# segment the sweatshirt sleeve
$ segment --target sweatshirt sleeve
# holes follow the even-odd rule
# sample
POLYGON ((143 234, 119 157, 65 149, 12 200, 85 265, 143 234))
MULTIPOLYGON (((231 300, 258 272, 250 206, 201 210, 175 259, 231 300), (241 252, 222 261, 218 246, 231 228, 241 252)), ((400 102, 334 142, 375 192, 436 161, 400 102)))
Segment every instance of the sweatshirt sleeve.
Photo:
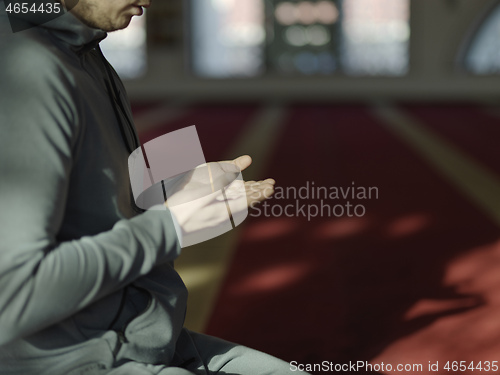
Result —
POLYGON ((33 56, 21 48, 0 54, 0 345, 41 330, 70 316, 99 299, 148 274, 153 267, 176 258, 181 253, 169 211, 149 211, 129 220, 118 221, 110 231, 72 241, 58 243, 57 234, 62 223, 72 164, 72 151, 78 119, 68 80, 53 61, 48 61, 52 56, 33 56))

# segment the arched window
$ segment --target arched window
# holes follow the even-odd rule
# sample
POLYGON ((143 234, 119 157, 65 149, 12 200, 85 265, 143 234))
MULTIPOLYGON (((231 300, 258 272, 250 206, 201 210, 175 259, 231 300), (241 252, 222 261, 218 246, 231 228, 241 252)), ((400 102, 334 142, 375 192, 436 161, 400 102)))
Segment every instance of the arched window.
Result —
POLYGON ((459 60, 461 65, 470 73, 479 75, 500 74, 500 2, 497 1, 494 7, 490 7, 482 18, 478 27, 475 27, 475 31, 466 43, 465 52, 459 60))

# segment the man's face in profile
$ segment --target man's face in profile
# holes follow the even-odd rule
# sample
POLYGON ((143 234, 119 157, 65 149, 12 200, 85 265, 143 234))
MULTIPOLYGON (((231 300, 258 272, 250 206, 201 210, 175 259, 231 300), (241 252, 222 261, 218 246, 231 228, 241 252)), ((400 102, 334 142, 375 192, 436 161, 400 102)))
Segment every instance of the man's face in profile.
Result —
MULTIPOLYGON (((85 24, 93 28, 101 29, 108 32, 126 28, 129 24, 133 16, 139 16, 143 14, 143 7, 148 8, 151 4, 153 0, 79 0, 77 5, 70 11, 85 24)), ((72 0, 61 0, 63 5, 70 4, 72 0)))

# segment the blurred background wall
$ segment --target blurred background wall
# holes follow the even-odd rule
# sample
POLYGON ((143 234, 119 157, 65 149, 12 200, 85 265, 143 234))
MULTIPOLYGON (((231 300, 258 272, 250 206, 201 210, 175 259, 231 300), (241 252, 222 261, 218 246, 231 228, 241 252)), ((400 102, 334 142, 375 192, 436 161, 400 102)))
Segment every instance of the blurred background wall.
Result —
MULTIPOLYGON (((331 3, 339 14, 335 15, 328 6, 312 10, 306 6, 319 2, 245 0, 189 1, 172 0, 164 2, 157 1, 147 14, 147 69, 144 77, 127 82, 132 98, 169 97, 187 99, 210 100, 278 98, 309 99, 365 99, 400 98, 419 99, 478 98, 497 94, 499 78, 486 69, 474 72, 466 63, 470 45, 487 14, 491 14, 497 2, 489 0, 464 0, 374 1, 367 0, 323 1, 323 5, 331 3), (372 58, 374 66, 383 64, 383 55, 391 54, 391 48, 403 50, 403 54, 385 62, 387 69, 349 68, 353 61, 372 58), (333 52, 334 62, 330 61, 327 53, 317 59, 306 54, 301 57, 305 68, 301 71, 293 68, 294 58, 286 55, 287 49, 293 51, 333 52), (287 11, 299 13, 298 19, 280 20, 279 16, 287 18, 287 11), (325 22, 314 19, 315 11, 326 16, 325 22), (280 3, 293 4, 299 9, 289 10, 280 3), (306 68, 314 64, 321 65, 317 70, 306 68), (253 47, 255 63, 250 63, 253 47), (311 35, 316 39, 311 42, 306 39, 311 35), (323 29, 328 31, 328 35, 322 35, 323 29)), ((490 40, 489 49, 496 48, 495 42, 490 40)))

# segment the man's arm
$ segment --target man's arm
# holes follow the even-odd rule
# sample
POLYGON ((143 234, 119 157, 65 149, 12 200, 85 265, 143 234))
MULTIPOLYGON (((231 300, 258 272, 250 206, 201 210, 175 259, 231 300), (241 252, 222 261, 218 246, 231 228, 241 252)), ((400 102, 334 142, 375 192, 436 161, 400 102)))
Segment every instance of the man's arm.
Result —
POLYGON ((150 211, 132 219, 118 222, 111 231, 73 241, 58 243, 56 238, 63 219, 67 191, 73 162, 72 153, 79 122, 72 98, 74 94, 66 76, 57 71, 43 71, 47 66, 56 69, 56 65, 39 58, 34 64, 33 57, 19 49, 9 54, 0 53, 0 294, 0 345, 43 329, 72 315, 95 301, 146 274, 156 265, 176 258, 180 252, 174 228, 168 211, 150 211))

